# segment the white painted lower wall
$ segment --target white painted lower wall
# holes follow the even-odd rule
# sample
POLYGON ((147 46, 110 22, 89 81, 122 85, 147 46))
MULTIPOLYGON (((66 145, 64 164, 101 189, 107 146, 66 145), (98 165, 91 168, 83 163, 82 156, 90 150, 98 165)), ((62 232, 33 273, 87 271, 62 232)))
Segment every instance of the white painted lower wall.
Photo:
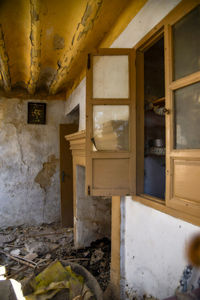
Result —
MULTIPOLYGON (((133 299, 133 296, 141 297, 145 294, 150 294, 161 299, 174 294, 175 289, 178 285, 183 270, 187 263, 184 254, 185 245, 189 237, 195 232, 199 231, 199 227, 193 225, 160 212, 136 202, 128 198, 122 199, 121 211, 122 215, 121 226, 121 281, 122 299, 133 299)), ((149 0, 127 27, 111 46, 113 48, 132 48, 140 40, 178 4, 181 0, 149 0)), ((85 129, 85 117, 86 83, 84 79, 66 102, 66 113, 69 113, 76 105, 80 104, 80 125, 79 130, 85 129)))
POLYGON ((185 254, 185 247, 188 240, 194 233, 199 232, 199 227, 195 226, 191 224, 165 214, 132 200, 130 197, 126 197, 121 204, 122 219, 123 225, 121 229, 121 233, 123 241, 121 245, 122 265, 122 273, 123 299, 133 299, 134 296, 142 296, 146 294, 151 295, 160 299, 163 299, 174 294, 184 269, 188 263, 185 254))

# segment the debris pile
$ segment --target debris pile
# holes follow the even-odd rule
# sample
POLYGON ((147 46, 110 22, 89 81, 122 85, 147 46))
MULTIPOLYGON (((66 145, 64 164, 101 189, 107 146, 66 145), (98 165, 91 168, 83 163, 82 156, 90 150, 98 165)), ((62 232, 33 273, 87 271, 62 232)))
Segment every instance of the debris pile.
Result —
POLYGON ((73 272, 71 266, 63 266, 59 261, 55 261, 46 268, 36 276, 29 280, 29 281, 24 288, 24 295, 27 300, 33 300, 56 299, 60 299, 71 300, 77 299, 91 300, 95 300, 96 298, 85 282, 85 278, 77 273, 73 272))
POLYGON ((107 238, 93 242, 90 247, 76 250, 73 246, 73 230, 70 228, 61 228, 59 224, 53 224, 49 225, 44 225, 36 227, 26 227, 8 228, 0 231, 0 265, 5 266, 7 278, 13 278, 21 282, 25 278, 31 278, 37 269, 44 268, 58 260, 62 263, 71 262, 77 263, 85 267, 97 280, 102 289, 105 290, 109 282, 110 270, 110 242, 107 238))

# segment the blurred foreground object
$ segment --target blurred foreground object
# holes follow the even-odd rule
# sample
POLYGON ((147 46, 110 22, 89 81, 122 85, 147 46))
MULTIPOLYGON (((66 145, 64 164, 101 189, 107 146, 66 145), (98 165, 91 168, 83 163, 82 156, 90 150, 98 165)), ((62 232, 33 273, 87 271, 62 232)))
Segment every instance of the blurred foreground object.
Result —
POLYGON ((200 234, 196 234, 191 240, 188 246, 187 253, 188 258, 191 264, 195 266, 196 267, 200 267, 200 234))

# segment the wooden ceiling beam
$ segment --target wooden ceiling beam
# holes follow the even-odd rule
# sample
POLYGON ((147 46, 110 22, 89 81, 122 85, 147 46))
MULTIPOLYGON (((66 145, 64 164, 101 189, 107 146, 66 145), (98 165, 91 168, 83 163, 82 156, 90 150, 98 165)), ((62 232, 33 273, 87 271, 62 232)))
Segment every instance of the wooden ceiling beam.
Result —
POLYGON ((30 79, 28 83, 28 91, 32 96, 35 92, 36 88, 38 79, 39 79, 40 69, 41 49, 41 35, 40 12, 39 1, 37 0, 30 0, 30 4, 31 24, 31 31, 30 35, 31 49, 31 53, 30 57, 31 61, 30 72, 30 79))
POLYGON ((59 90, 63 88, 63 85, 66 81, 67 76, 71 86, 75 78, 70 78, 69 74, 75 63, 76 64, 83 64, 83 60, 85 63, 85 54, 82 58, 82 61, 77 61, 80 54, 83 50, 82 49, 86 43, 89 35, 92 31, 94 24, 98 18, 101 9, 103 4, 103 0, 95 1, 89 0, 85 8, 85 10, 79 23, 78 23, 72 39, 70 48, 66 50, 62 58, 60 59, 56 74, 53 79, 49 87, 49 93, 55 95, 59 90))
POLYGON ((4 89, 7 93, 8 92, 11 90, 11 81, 8 62, 9 61, 5 46, 4 36, 2 28, 2 26, 0 23, 0 69, 3 82, 4 89))

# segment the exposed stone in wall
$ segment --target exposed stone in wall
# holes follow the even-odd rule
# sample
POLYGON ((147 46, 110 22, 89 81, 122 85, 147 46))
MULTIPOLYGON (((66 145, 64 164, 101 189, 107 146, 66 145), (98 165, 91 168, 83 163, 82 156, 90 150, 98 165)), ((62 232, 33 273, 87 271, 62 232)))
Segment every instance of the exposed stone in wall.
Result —
POLYGON ((76 226, 76 238, 75 236, 76 245, 74 245, 78 248, 89 246, 91 242, 101 238, 106 237, 110 238, 111 230, 111 198, 107 197, 95 197, 85 196, 85 168, 81 166, 77 166, 77 179, 76 202, 76 216, 75 220, 76 226))
POLYGON ((46 192, 47 188, 51 185, 51 179, 54 174, 55 174, 56 170, 59 161, 60 160, 56 159, 55 155, 50 155, 47 162, 43 163, 43 167, 40 171, 35 178, 35 182, 39 184, 42 189, 46 192))
POLYGON ((60 196, 59 169, 58 165, 59 159, 59 123, 66 123, 66 119, 64 115, 64 101, 45 101, 47 104, 47 125, 37 125, 27 124, 27 105, 28 101, 24 100, 0 98, 0 103, 0 227, 14 226, 24 224, 36 225, 36 224, 56 222, 60 220, 60 196))

